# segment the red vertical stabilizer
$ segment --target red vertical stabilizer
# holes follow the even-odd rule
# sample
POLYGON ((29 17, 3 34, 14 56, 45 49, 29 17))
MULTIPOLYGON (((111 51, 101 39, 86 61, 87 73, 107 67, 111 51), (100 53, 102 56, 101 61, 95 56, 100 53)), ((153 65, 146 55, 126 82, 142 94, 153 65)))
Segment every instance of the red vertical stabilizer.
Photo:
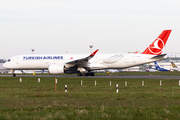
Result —
POLYGON ((155 40, 151 45, 150 44, 148 48, 147 46, 147 49, 143 52, 140 54, 145 54, 160 55, 161 54, 163 49, 166 44, 168 38, 172 30, 164 30, 155 40))

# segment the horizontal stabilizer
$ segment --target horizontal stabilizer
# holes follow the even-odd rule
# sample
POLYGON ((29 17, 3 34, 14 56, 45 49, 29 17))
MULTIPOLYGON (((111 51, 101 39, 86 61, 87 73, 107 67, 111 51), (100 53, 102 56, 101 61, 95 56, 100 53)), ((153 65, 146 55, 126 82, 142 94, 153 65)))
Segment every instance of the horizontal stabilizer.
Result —
POLYGON ((167 55, 165 54, 160 54, 162 55, 157 55, 151 58, 152 59, 160 59, 165 58, 163 57, 167 55))

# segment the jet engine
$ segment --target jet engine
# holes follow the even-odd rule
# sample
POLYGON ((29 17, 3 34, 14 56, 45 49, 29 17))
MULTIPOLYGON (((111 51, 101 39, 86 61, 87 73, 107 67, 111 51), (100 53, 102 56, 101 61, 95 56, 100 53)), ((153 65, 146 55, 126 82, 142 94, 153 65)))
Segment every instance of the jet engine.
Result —
POLYGON ((60 74, 65 73, 65 66, 61 64, 53 64, 49 65, 48 69, 50 74, 60 74))

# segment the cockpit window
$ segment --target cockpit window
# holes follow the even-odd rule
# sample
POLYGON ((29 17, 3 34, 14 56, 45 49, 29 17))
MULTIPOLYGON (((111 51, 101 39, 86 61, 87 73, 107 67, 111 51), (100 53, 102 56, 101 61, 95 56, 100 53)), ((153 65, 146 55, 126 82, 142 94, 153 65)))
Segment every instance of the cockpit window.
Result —
POLYGON ((10 62, 11 60, 12 59, 8 59, 7 62, 10 62))

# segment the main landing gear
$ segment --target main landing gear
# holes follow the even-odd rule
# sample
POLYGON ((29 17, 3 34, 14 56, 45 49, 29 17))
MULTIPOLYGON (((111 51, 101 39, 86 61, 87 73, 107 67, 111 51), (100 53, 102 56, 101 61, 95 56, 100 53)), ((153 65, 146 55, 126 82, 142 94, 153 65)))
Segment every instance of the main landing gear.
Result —
POLYGON ((91 72, 87 73, 83 73, 79 72, 78 74, 77 72, 77 76, 94 76, 94 73, 91 72))

